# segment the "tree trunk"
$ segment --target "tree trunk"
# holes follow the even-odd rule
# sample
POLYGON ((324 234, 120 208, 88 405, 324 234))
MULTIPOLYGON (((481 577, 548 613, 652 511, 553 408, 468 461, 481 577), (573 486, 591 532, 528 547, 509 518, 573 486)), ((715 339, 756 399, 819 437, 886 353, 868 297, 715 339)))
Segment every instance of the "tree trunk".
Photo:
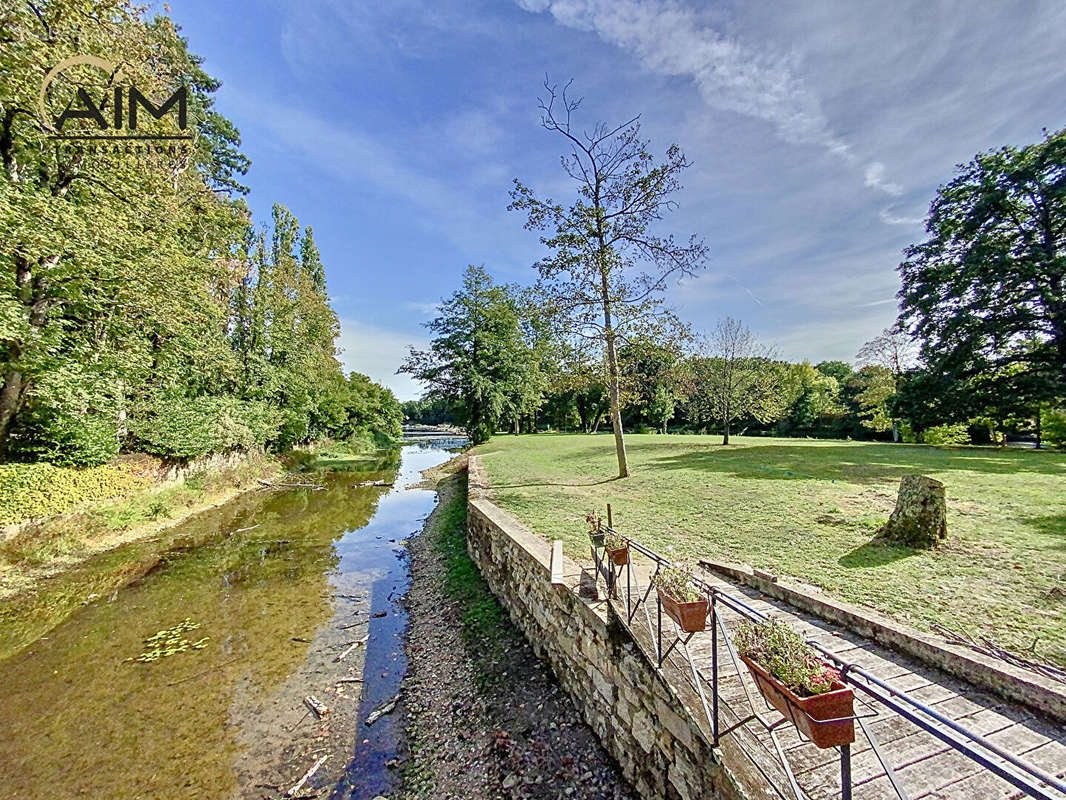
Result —
POLYGON ((894 544, 923 548, 932 547, 947 536, 945 488, 943 483, 926 476, 914 474, 902 476, 896 507, 888 521, 878 532, 878 537, 894 544))
POLYGON ((1035 447, 1038 450, 1042 448, 1042 429, 1041 410, 1038 408, 1036 412, 1035 421, 1036 442, 1035 447))
POLYGON ((722 445, 729 445, 730 429, 730 423, 727 417, 726 419, 723 420, 723 438, 722 445))
POLYGON ((12 424, 21 404, 25 387, 22 374, 18 369, 10 368, 4 374, 3 388, 0 392, 0 456, 6 456, 8 447, 9 435, 12 424))
MULTIPOLYGON (((610 409, 611 421, 614 435, 619 474, 620 479, 630 476, 624 440, 620 410, 620 390, 616 351, 613 332, 609 332, 607 338, 607 346, 610 398, 610 409)), ((610 317, 607 311, 608 326, 610 317)))

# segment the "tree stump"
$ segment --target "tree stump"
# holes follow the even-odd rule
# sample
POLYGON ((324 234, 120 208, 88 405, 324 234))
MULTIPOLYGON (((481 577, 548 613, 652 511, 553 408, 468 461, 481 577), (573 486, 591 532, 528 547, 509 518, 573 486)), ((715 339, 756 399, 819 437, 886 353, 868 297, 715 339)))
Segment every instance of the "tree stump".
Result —
POLYGON ((878 538, 891 543, 923 548, 932 547, 947 536, 945 486, 941 482, 926 476, 911 474, 902 477, 895 509, 887 522, 878 532, 878 538))

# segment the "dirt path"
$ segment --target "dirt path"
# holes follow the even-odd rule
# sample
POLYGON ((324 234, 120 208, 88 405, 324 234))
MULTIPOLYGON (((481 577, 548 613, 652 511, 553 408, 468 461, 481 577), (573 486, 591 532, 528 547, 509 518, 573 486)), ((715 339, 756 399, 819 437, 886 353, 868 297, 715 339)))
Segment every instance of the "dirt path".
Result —
POLYGON ((411 540, 412 583, 406 602, 410 617, 407 645, 409 666, 403 693, 410 757, 405 769, 405 797, 442 799, 480 797, 517 798, 625 798, 636 797, 545 663, 540 661, 488 592, 461 545, 462 528, 465 524, 465 472, 455 460, 426 478, 438 481, 439 502, 422 535, 411 540))

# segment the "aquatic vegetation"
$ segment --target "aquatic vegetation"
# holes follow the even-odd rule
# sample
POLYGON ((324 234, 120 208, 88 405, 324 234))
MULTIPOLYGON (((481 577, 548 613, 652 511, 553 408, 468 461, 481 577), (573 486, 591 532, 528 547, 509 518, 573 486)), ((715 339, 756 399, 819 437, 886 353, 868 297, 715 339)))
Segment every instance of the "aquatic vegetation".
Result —
POLYGON ((144 640, 145 650, 138 657, 125 660, 131 662, 150 663, 191 649, 196 650, 204 649, 210 637, 206 636, 196 641, 191 641, 186 637, 185 633, 201 628, 200 623, 193 623, 189 617, 181 622, 169 628, 161 630, 144 640))

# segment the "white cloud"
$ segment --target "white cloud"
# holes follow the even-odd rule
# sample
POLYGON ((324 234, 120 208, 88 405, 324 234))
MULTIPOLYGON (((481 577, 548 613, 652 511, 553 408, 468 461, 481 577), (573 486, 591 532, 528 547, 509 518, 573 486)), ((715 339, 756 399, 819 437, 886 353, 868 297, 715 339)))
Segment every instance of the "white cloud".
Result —
POLYGON ((435 316, 439 310, 439 302, 411 301, 405 301, 402 305, 404 309, 412 311, 425 316, 435 316))
POLYGON ((694 12, 675 4, 662 2, 640 3, 630 0, 519 0, 519 5, 531 12, 548 10, 558 22, 568 27, 595 32, 605 41, 636 54, 645 67, 660 74, 688 76, 693 79, 704 100, 709 106, 762 119, 772 124, 783 139, 790 142, 818 144, 841 156, 849 154, 848 145, 831 132, 817 97, 796 74, 788 56, 755 49, 699 24, 694 12))
POLYGON ((903 191, 903 187, 896 183, 890 182, 885 180, 885 167, 883 163, 879 162, 872 162, 865 167, 864 180, 864 184, 868 187, 878 189, 888 194, 895 196, 899 196, 903 191))
POLYGON ((925 221, 923 217, 902 216, 898 215, 893 212, 891 207, 880 210, 879 217, 883 223, 890 225, 920 225, 925 221))
POLYGON ((337 343, 341 350, 340 359, 346 371, 360 372, 389 387, 401 401, 416 399, 424 390, 421 384, 406 374, 397 375, 396 371, 406 356, 410 345, 418 348, 427 346, 427 342, 423 336, 409 334, 402 331, 384 328, 351 319, 341 319, 341 333, 337 343))

